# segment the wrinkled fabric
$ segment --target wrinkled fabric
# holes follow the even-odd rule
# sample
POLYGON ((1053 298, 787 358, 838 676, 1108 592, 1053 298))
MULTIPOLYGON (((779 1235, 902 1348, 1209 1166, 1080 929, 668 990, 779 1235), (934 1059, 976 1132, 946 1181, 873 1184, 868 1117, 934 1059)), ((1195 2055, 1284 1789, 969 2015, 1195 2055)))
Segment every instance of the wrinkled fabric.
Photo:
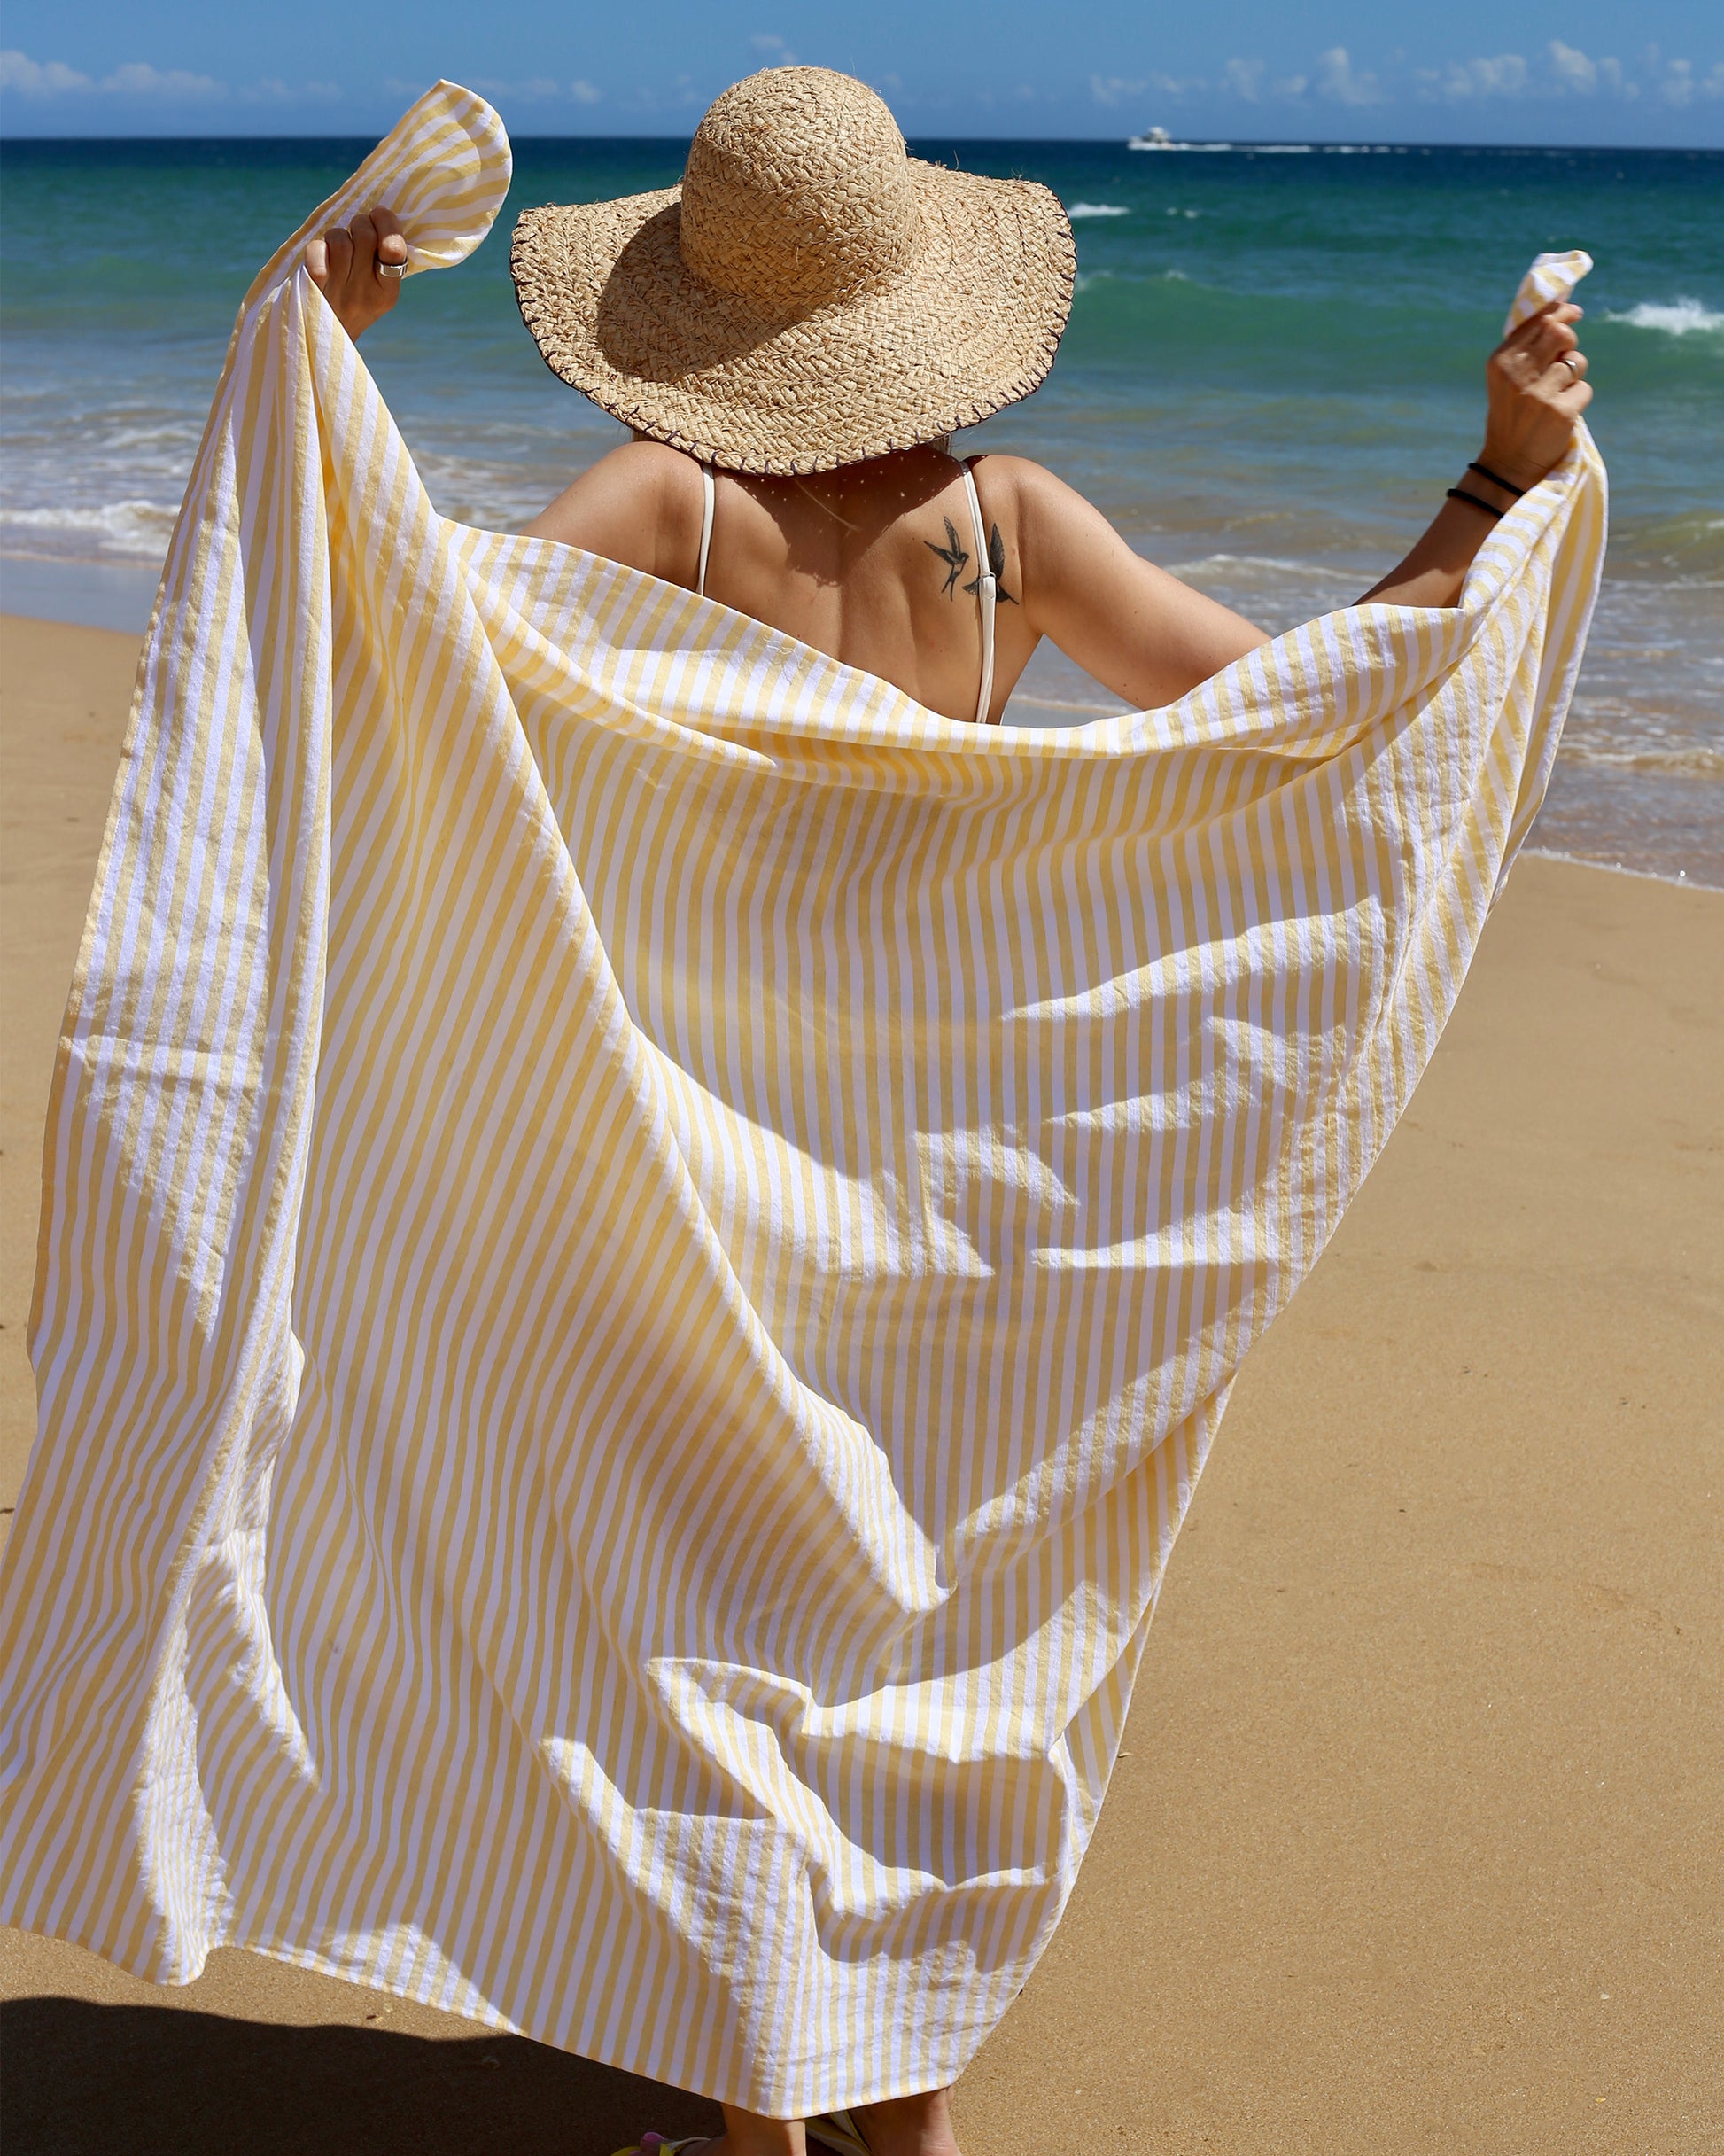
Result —
MULTIPOLYGON (((1409 1098, 1542 791, 1584 639, 1604 540, 1604 477, 1588 437, 1494 530, 1453 611, 1364 605, 1291 631, 1168 708, 1052 732, 968 728, 723 606, 575 550, 441 521, 356 353, 297 262, 305 236, 380 198, 400 210, 418 269, 470 252, 504 197, 509 152, 489 107, 441 84, 262 273, 243 308, 153 617, 53 1084, 33 1339, 42 1422, 3 1576, 0 1916, 178 1982, 225 1942, 316 1966, 764 2112, 795 2116, 951 2080, 1022 1985, 1062 1911, 1098 1814, 1166 1561, 1240 1361, 1312 1265, 1409 1098)), ((1577 255, 1536 264, 1517 308, 1567 290, 1588 264, 1577 255)))

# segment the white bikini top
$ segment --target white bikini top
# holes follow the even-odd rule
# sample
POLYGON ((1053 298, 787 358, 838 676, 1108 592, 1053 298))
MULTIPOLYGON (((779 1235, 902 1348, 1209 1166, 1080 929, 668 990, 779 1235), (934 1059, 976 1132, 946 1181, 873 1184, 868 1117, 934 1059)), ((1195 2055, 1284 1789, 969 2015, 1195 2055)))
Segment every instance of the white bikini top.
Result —
MULTIPOLYGON (((969 507, 979 567, 974 588, 977 593, 981 620, 982 665, 975 723, 985 724, 989 721, 994 673, 994 633, 998 580, 990 563, 984 524, 971 466, 967 461, 959 461, 969 507)), ((713 525, 716 491, 712 469, 703 462, 700 465, 703 491, 703 505, 696 592, 704 596, 713 525)))

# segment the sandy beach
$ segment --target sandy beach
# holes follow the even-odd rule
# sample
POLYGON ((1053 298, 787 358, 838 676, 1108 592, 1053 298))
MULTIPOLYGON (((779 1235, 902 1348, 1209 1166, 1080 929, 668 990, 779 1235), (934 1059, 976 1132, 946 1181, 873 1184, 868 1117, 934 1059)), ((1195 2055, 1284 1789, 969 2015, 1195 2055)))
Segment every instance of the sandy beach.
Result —
MULTIPOLYGON (((971 2156, 1073 2156, 1085 2149, 1184 2152, 1681 2156, 1718 2147, 1724 2090, 1718 1851, 1724 1843, 1724 895, 1533 857, 1518 864, 1431 1071, 1332 1248, 1245 1373, 1171 1569, 1106 1811, 1069 1914, 1033 1981, 959 2087, 958 2119, 971 2156)), ((72 1947, 0 1932, 0 2135, 9 2156, 47 2152, 540 2151, 603 2156, 641 2131, 707 2129, 709 2105, 529 2043, 233 1950, 179 1992, 141 1984, 72 1947)), ((0 622, 4 978, 0 983, 0 1502, 10 1521, 35 1420, 26 1352, 43 1110, 131 686, 136 638, 8 618, 0 622)))

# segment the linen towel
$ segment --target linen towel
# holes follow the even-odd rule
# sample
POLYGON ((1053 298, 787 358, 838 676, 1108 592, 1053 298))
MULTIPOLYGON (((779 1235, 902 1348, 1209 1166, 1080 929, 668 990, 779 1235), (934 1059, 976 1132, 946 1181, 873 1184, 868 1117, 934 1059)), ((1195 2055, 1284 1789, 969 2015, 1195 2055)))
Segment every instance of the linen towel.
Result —
MULTIPOLYGON (((33 1335, 41 1425, 0 1585, 0 1916, 182 1982, 222 1942, 317 1966, 765 2113, 799 2116, 951 2080, 1015 1995, 1057 1923, 1098 1815, 1166 1561, 1241 1360, 1309 1271, 1409 1099, 1543 790, 1596 593, 1605 529, 1604 471, 1587 432, 1487 540, 1454 610, 1360 606, 1291 631, 1168 708, 1055 731, 966 727, 724 607, 576 550, 440 521, 357 354, 298 262, 307 235, 381 199, 400 214, 416 272, 477 245, 509 185, 508 142, 481 99, 439 84, 260 275, 240 315, 151 627, 53 1083, 33 1335)), ((1589 265, 1578 254, 1535 264, 1516 312, 1568 289, 1589 265)))

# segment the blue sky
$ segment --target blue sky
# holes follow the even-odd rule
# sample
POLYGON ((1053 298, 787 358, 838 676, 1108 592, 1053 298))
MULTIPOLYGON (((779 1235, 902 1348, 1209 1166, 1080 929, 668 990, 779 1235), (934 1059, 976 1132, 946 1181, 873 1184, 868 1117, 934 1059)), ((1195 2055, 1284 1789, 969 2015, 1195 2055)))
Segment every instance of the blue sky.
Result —
POLYGON ((1179 133, 1256 138, 1724 145, 1724 10, 1716 0, 1646 0, 1632 8, 1597 0, 1458 0, 1442 8, 1346 0, 1293 8, 1263 0, 1211 0, 1200 8, 1122 0, 874 1, 845 7, 789 0, 649 0, 598 8, 531 0, 489 7, 434 0, 400 9, 301 0, 291 7, 229 0, 58 0, 53 9, 8 8, 0 55, 0 128, 9 134, 364 133, 382 128, 428 82, 447 74, 490 96, 515 134, 687 134, 717 90, 753 67, 794 58, 842 67, 874 83, 912 136, 1118 136, 1154 121, 1179 133))

